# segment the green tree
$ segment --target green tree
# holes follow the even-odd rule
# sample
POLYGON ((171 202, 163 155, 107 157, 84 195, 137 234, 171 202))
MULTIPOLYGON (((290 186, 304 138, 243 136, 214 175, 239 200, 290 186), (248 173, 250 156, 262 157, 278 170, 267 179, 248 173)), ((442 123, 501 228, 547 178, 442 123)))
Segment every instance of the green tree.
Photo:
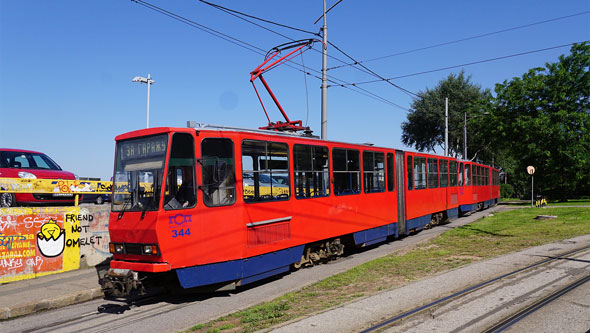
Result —
POLYGON ((571 54, 560 56, 558 62, 545 64, 545 67, 533 68, 522 76, 496 85, 495 107, 482 130, 486 137, 490 137, 494 147, 498 149, 496 153, 516 162, 513 169, 513 184, 517 193, 526 193, 525 184, 530 184, 529 176, 525 172, 526 165, 536 166, 535 181, 536 190, 557 199, 565 199, 589 188, 590 176, 590 44, 586 43, 572 45, 571 54))
POLYGON ((406 121, 402 123, 402 142, 407 145, 415 147, 418 151, 434 151, 438 147, 444 151, 444 131, 445 97, 449 99, 449 154, 457 157, 463 155, 463 136, 464 113, 467 113, 468 123, 468 131, 469 155, 473 156, 486 150, 490 144, 477 135, 483 117, 476 118, 476 114, 488 113, 492 106, 492 96, 489 89, 483 89, 479 86, 470 82, 471 78, 462 71, 458 74, 450 74, 447 78, 442 80, 432 89, 427 89, 418 93, 418 97, 413 102, 406 121))

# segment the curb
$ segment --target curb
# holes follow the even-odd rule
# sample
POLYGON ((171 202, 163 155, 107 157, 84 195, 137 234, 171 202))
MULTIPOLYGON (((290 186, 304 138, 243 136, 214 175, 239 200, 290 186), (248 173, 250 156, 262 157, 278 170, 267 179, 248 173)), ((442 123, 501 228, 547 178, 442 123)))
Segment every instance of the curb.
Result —
POLYGON ((16 305, 12 307, 4 307, 0 308, 0 320, 6 320, 21 316, 27 315, 41 311, 63 307, 103 297, 103 293, 100 287, 96 287, 88 290, 69 294, 50 299, 45 299, 32 303, 16 305))

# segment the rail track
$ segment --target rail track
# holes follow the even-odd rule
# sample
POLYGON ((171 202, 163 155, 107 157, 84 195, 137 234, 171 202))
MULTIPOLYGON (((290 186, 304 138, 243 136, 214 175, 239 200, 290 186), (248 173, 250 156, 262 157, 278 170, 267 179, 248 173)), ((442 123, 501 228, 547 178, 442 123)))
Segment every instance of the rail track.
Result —
MULTIPOLYGON (((459 291, 433 301, 429 303, 394 316, 370 327, 362 331, 363 333, 368 332, 372 332, 385 330, 411 317, 415 316, 428 310, 431 310, 472 293, 483 288, 499 282, 505 279, 554 262, 559 260, 572 259, 571 256, 590 250, 590 245, 564 252, 556 256, 549 257, 526 266, 501 275, 477 284, 472 285, 459 291)), ((511 326, 530 314, 570 291, 590 280, 590 274, 575 281, 544 297, 520 310, 516 313, 506 318, 488 329, 487 332, 499 332, 511 326)))

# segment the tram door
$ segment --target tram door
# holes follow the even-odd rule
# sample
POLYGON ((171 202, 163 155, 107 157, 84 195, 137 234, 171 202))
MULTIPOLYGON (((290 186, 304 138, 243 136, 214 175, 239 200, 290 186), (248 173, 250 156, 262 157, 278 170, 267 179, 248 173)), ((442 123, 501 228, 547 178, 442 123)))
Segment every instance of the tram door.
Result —
POLYGON ((405 194, 404 196, 405 188, 404 157, 404 152, 397 150, 396 153, 396 159, 397 196, 398 218, 398 231, 399 235, 407 235, 406 231, 405 206, 405 194))

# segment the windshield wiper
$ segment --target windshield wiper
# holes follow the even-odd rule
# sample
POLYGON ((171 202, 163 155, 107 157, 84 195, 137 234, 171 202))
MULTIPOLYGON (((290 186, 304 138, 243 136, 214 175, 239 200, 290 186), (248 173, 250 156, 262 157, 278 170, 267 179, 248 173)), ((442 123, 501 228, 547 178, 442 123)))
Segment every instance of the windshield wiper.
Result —
POLYGON ((125 200, 123 204, 122 210, 119 212, 118 217, 119 221, 122 218, 126 210, 126 206, 128 205, 132 198, 132 195, 131 195, 126 199, 125 200))
POLYGON ((149 197, 151 198, 152 198, 152 199, 148 201, 144 204, 143 203, 141 218, 142 220, 145 217, 146 211, 150 205, 153 201, 153 197, 149 197))

